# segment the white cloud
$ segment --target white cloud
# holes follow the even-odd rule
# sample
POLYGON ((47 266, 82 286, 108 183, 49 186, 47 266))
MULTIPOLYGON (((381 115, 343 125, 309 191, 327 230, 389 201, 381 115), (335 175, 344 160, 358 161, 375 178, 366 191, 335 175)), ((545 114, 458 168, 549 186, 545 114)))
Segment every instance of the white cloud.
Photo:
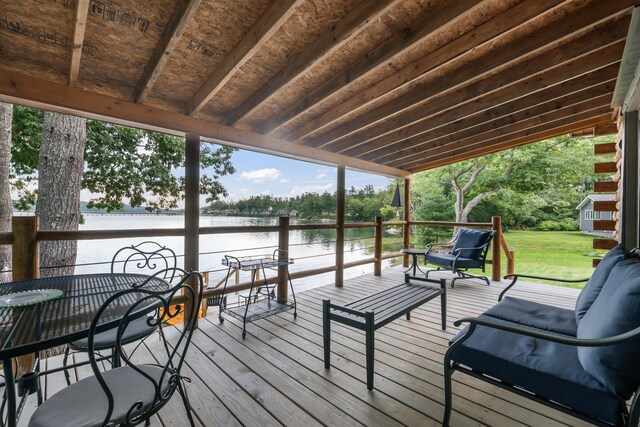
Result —
POLYGON ((333 187, 333 183, 328 183, 321 185, 313 185, 313 184, 301 186, 293 186, 289 194, 292 197, 306 193, 323 193, 324 191, 328 191, 333 187))
POLYGON ((316 180, 319 180, 327 177, 327 174, 325 173, 321 173, 316 176, 316 180))
POLYGON ((286 178, 283 178, 279 180, 279 183, 289 183, 290 181, 290 180, 286 178))
POLYGON ((281 176, 280 170, 273 168, 266 168, 262 169, 248 171, 244 171, 240 174, 240 178, 251 181, 255 183, 259 183, 270 182, 278 180, 281 176))

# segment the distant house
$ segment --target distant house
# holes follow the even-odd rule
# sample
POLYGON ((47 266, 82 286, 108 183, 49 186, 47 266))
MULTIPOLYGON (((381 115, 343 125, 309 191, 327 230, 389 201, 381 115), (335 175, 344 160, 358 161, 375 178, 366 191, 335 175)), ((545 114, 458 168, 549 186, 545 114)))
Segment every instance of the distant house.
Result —
POLYGON ((594 211, 593 204, 596 201, 614 201, 614 194, 590 194, 575 208, 580 211, 580 229, 583 233, 596 234, 609 237, 612 235, 612 231, 593 231, 593 220, 612 220, 612 212, 602 212, 594 211))

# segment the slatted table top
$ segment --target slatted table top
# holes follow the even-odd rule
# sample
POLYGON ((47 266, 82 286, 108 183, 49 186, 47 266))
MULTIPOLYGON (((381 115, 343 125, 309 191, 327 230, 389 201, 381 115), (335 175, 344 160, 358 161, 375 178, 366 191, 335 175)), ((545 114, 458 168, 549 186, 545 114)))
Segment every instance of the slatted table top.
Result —
MULTIPOLYGON (((58 289, 64 293, 60 298, 21 308, 0 308, 0 359, 7 359, 68 343, 87 336, 90 325, 98 309, 112 295, 148 280, 145 289, 157 291, 167 289, 169 285, 165 280, 140 274, 118 273, 110 273, 43 278, 16 282, 0 286, 0 296, 20 292, 37 289, 58 289)), ((104 322, 118 320, 135 301, 133 294, 122 300, 122 305, 106 314, 104 322)), ((149 308, 141 305, 141 309, 149 308)))

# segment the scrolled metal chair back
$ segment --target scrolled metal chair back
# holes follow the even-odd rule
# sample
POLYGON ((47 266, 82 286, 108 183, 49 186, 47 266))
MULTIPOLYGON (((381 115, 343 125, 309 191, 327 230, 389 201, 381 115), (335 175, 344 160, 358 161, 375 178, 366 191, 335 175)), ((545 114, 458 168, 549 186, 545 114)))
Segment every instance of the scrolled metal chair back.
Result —
POLYGON ((142 282, 107 299, 98 311, 90 327, 88 342, 90 364, 94 374, 107 398, 108 404, 103 425, 111 425, 114 408, 114 394, 118 392, 111 389, 98 365, 99 357, 94 344, 94 337, 105 329, 117 328, 115 352, 121 357, 123 367, 130 367, 140 375, 140 389, 154 390, 153 402, 132 402, 125 419, 115 420, 117 425, 130 426, 136 425, 145 420, 162 408, 178 388, 186 400, 182 384, 181 370, 195 327, 203 294, 203 278, 199 272, 187 272, 178 268, 173 268, 174 272, 159 271, 142 282), (183 316, 184 324, 177 328, 179 334, 172 334, 170 342, 160 328, 161 354, 154 352, 155 358, 163 363, 157 363, 152 359, 142 363, 133 362, 123 348, 122 337, 129 323, 142 316, 147 316, 148 326, 160 326, 177 317, 183 316), (177 284, 170 284, 162 278, 166 276, 182 278, 177 284), (153 367, 155 375, 151 375, 149 370, 144 368, 153 367), (177 296, 181 302, 174 302, 177 296))
POLYGON ((171 282, 180 277, 175 275, 177 264, 177 256, 173 250, 154 241, 145 241, 138 244, 124 247, 120 249, 114 254, 111 264, 111 273, 122 273, 141 272, 147 274, 153 274, 158 271, 164 271, 166 275, 163 279, 171 282))

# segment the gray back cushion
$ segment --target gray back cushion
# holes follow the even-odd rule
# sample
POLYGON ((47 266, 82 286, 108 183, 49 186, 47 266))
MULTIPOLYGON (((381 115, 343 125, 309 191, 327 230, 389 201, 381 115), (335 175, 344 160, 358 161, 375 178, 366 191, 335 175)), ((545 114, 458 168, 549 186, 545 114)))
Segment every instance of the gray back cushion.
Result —
MULTIPOLYGON (((583 339, 597 339, 618 335, 640 327, 640 260, 634 257, 628 256, 614 266, 600 293, 578 325, 577 337, 583 339)), ((601 347, 577 347, 579 361, 584 369, 609 389, 628 400, 640 383, 640 339, 635 339, 619 344, 601 347)))
POLYGON ((577 299, 575 309, 576 321, 579 323, 598 296, 611 271, 614 267, 627 253, 621 244, 618 244, 605 255, 596 268, 577 299))
MULTIPOLYGON (((460 228, 457 239, 452 250, 455 255, 455 249, 462 248, 474 248, 482 246, 491 240, 493 233, 492 231, 472 230, 470 229, 460 228)), ((476 249, 472 250, 463 250, 460 256, 466 258, 476 259, 480 257, 482 253, 482 249, 476 249)))

